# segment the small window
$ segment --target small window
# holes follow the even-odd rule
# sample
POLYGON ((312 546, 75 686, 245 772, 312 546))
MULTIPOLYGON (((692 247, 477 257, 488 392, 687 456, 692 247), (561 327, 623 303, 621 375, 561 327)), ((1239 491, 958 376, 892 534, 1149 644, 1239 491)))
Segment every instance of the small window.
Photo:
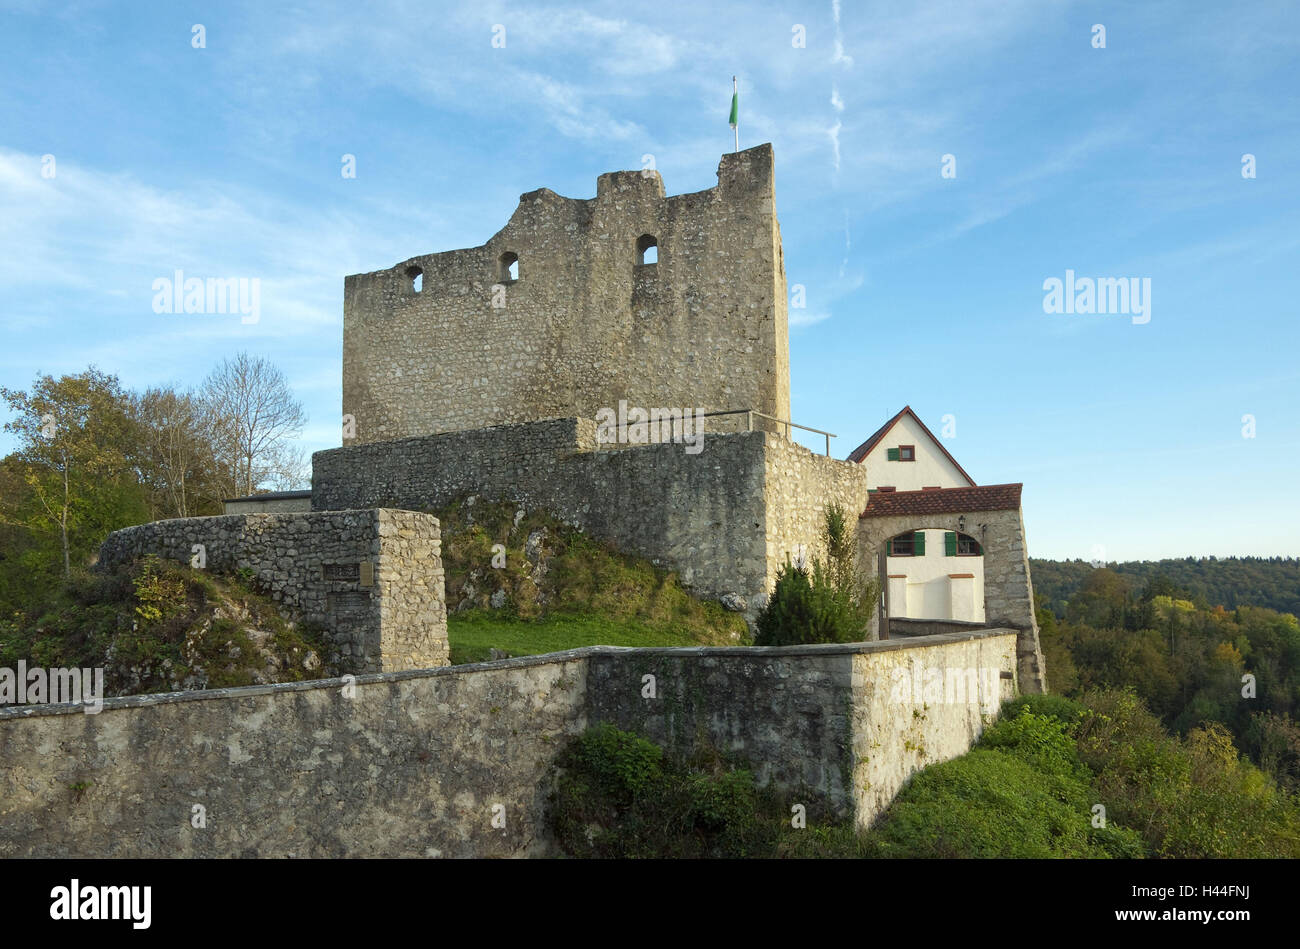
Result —
POLYGON ((945 532, 945 556, 982 556, 982 547, 974 538, 963 533, 953 532, 945 532))
POLYGON ((422 292, 422 269, 417 266, 409 266, 406 271, 406 276, 411 280, 411 288, 413 292, 418 293, 422 292))
POLYGON ((904 445, 899 447, 899 461, 910 462, 915 461, 915 445, 904 445))
POLYGON ((939 486, 923 486, 921 490, 926 491, 936 491, 943 489, 939 486))
POLYGON ((925 556, 924 531, 917 531, 898 535, 887 542, 887 556, 898 557, 925 556))
POLYGON ((513 252, 507 252, 500 255, 499 262, 498 279, 504 282, 510 282, 519 280, 519 258, 517 254, 513 252))
POLYGON ((888 493, 897 491, 895 486, 879 486, 876 490, 880 492, 888 493))
POLYGON ((638 238, 636 243, 637 259, 638 265, 657 264, 657 240, 654 236, 647 234, 638 238))

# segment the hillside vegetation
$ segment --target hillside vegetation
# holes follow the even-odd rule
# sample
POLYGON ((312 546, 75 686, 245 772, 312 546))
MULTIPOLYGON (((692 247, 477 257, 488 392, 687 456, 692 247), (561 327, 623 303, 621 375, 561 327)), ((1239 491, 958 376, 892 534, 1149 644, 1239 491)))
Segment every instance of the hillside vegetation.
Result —
POLYGON ((1073 698, 1098 689, 1130 689, 1169 729, 1181 735, 1215 724, 1231 735, 1236 747, 1288 789, 1300 789, 1300 624, 1294 616, 1263 608, 1242 606, 1234 610, 1198 606, 1186 593, 1158 578, 1138 593, 1124 577, 1107 568, 1093 569, 1065 607, 1063 621, 1047 608, 1038 611, 1050 690, 1073 698))
POLYGON ((761 857, 986 858, 1117 858, 1300 857, 1300 801, 1236 753, 1225 730, 1214 724, 1182 738, 1170 735, 1130 691, 1091 692, 1080 702, 1051 695, 1010 700, 970 753, 916 773, 869 832, 859 835, 850 824, 810 820, 801 828, 791 816, 790 801, 808 800, 807 794, 780 794, 758 784, 746 763, 705 750, 688 760, 675 760, 642 737, 601 724, 579 737, 560 759, 548 814, 562 851, 576 857, 761 857))
POLYGON ((110 696, 225 687, 322 678, 336 673, 318 630, 284 619, 270 600, 256 591, 247 577, 221 576, 149 557, 106 573, 80 573, 50 597, 39 614, 16 613, 0 622, 0 667, 15 668, 19 660, 45 668, 105 668, 105 692, 110 696))
POLYGON ((431 512, 440 519, 448 612, 448 630, 453 664, 490 659, 493 649, 512 655, 531 655, 594 644, 639 646, 730 645, 747 642, 750 634, 742 617, 715 602, 698 599, 682 588, 676 573, 657 567, 645 558, 628 556, 541 511, 525 512, 506 502, 490 502, 470 497, 431 512))

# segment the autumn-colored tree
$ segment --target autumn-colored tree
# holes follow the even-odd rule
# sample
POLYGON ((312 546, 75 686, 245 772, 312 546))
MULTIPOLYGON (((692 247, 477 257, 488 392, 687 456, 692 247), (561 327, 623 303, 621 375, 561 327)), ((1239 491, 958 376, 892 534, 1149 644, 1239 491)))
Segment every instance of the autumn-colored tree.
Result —
POLYGON ((37 376, 30 393, 0 387, 0 396, 17 415, 3 427, 18 437, 19 447, 10 460, 27 490, 22 496, 6 498, 4 514, 7 523, 38 531, 53 531, 58 537, 64 579, 71 576, 73 551, 88 553, 109 530, 147 519, 142 493, 130 460, 134 431, 129 399, 116 378, 90 367, 86 372, 55 378, 49 375, 37 376))
POLYGON ((181 517, 221 513, 221 489, 216 483, 216 450, 213 427, 201 400, 191 393, 179 391, 172 387, 156 387, 133 399, 133 416, 137 426, 136 463, 142 482, 149 491, 153 518, 181 517))

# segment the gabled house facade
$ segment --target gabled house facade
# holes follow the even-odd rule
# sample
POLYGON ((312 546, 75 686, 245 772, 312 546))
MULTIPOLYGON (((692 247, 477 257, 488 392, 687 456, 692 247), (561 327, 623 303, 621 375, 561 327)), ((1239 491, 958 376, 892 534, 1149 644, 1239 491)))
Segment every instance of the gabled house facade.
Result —
MULTIPOLYGON (((887 597, 891 617, 902 619, 950 620, 978 623, 985 622, 983 549, 977 538, 962 531, 920 529, 903 533, 886 541, 886 574, 882 579, 882 596, 887 597)), ((866 468, 869 496, 884 493, 944 490, 975 487, 975 482, 909 406, 905 406, 848 457, 866 468)))
POLYGON ((978 486, 912 409, 906 406, 849 455, 847 460, 864 466, 869 499, 858 520, 858 561, 881 580, 881 601, 871 629, 872 638, 946 631, 966 624, 1017 629, 1019 678, 1028 692, 1046 690, 1023 524, 1020 483, 978 486))

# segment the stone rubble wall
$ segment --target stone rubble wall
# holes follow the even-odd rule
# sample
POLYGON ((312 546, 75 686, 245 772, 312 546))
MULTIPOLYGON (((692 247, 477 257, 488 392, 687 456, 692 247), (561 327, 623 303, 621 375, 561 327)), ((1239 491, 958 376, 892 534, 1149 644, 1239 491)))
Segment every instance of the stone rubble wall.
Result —
POLYGON ((545 188, 525 194, 505 227, 480 247, 419 256, 382 271, 348 276, 344 285, 343 414, 352 415, 359 444, 566 415, 589 417, 623 399, 642 407, 748 408, 789 419, 789 371, 786 284, 774 199, 774 157, 768 144, 721 158, 716 188, 667 198, 658 171, 626 171, 600 175, 595 199, 567 199, 545 188), (658 239, 658 263, 638 266, 636 241, 647 234, 658 239), (500 275, 500 257, 508 252, 519 256, 519 279, 508 281, 500 275), (418 293, 411 282, 416 270, 422 275, 418 293))
POLYGON ((831 504, 838 504, 843 511, 846 529, 851 535, 856 531, 858 518, 868 499, 866 471, 864 466, 813 453, 793 442, 772 438, 767 450, 765 488, 767 573, 772 579, 785 563, 788 552, 803 550, 810 564, 814 557, 825 561, 826 553, 824 537, 826 513, 831 504))
POLYGON ((921 682, 935 670, 973 670, 998 683, 998 699, 1014 692, 1015 630, 989 630, 915 641, 772 648, 633 649, 601 647, 481 664, 266 686, 108 699, 97 716, 70 705, 0 708, 0 857, 490 857, 555 855, 544 819, 557 755, 589 725, 604 721, 645 734, 683 756, 708 748, 746 761, 792 803, 803 803, 811 821, 853 817, 860 827, 871 823, 914 769, 961 754, 981 731, 985 696, 898 695, 896 669, 918 667, 921 682), (646 675, 655 675, 655 697, 645 698, 646 675), (193 825, 198 805, 206 826, 193 825))
POLYGON ((300 513, 267 513, 169 519, 123 529, 110 534, 100 549, 99 564, 107 568, 148 554, 191 565, 194 545, 203 545, 207 571, 229 574, 245 569, 252 572, 255 587, 269 595, 288 615, 323 626, 346 667, 355 672, 385 672, 445 665, 449 662, 439 524, 431 515, 409 511, 372 509, 300 513), (372 564, 373 586, 362 587, 360 563, 372 564))
POLYGON ((860 466, 815 454, 777 434, 761 432, 706 433, 699 454, 688 453, 684 444, 669 442, 608 448, 597 446, 595 420, 570 417, 321 451, 313 456, 313 505, 317 511, 375 506, 433 510, 467 495, 511 501, 530 509, 540 509, 616 545, 621 550, 680 572, 683 584, 697 594, 729 601, 752 621, 766 599, 780 565, 802 545, 811 553, 820 547, 826 500, 840 498, 851 523, 866 501, 865 473, 860 466))

